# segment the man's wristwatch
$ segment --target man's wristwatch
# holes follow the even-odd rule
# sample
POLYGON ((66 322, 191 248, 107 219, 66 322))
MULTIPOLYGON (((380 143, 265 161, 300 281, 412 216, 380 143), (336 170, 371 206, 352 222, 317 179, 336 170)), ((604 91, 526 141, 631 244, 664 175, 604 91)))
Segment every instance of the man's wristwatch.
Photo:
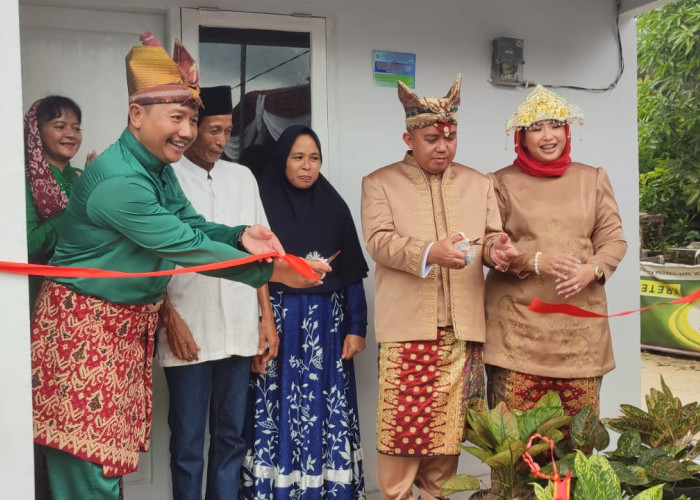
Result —
POLYGON ((236 242, 236 248, 242 251, 246 251, 246 250, 243 245, 242 241, 244 233, 251 227, 249 226, 245 226, 239 233, 236 242))
POLYGON ((599 280, 604 277, 604 275, 603 271, 599 266, 594 264, 593 267, 594 275, 596 280, 599 280))

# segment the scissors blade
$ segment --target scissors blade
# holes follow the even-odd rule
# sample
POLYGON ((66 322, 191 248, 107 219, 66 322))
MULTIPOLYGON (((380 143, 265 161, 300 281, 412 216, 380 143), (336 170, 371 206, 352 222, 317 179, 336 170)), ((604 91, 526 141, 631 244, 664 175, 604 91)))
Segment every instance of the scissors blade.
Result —
POLYGON ((337 257, 341 252, 341 250, 338 250, 327 259, 326 260, 327 265, 329 263, 337 257))

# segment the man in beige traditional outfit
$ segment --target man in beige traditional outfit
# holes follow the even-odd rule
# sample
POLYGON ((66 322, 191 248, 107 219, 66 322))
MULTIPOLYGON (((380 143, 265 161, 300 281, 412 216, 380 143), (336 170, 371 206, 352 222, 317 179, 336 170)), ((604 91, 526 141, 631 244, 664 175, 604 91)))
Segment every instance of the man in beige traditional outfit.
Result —
POLYGON ((459 444, 463 439, 467 407, 485 410, 482 346, 485 339, 483 263, 503 271, 517 252, 501 229, 501 221, 491 181, 475 170, 453 162, 457 143, 457 111, 460 101, 461 74, 444 98, 420 98, 399 81, 399 97, 405 109, 407 130, 402 137, 410 149, 402 161, 382 168, 363 178, 362 223, 367 250, 376 263, 375 332, 379 347, 379 395, 377 419, 378 482, 385 499, 412 499, 414 483, 419 488, 422 499, 439 498, 439 486, 457 471, 459 444))

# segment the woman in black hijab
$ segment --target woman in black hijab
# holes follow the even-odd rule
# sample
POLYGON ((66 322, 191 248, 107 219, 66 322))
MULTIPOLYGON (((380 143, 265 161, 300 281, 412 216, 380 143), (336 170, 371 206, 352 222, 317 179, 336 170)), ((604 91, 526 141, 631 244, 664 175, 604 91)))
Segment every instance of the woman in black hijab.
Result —
POLYGON ((248 428, 249 450, 244 466, 245 498, 365 498, 353 356, 365 348, 367 309, 362 281, 368 270, 349 209, 340 196, 320 172, 322 159, 319 138, 309 127, 293 126, 284 131, 275 146, 260 183, 260 193, 270 226, 289 253, 312 259, 332 260, 333 271, 324 277, 322 285, 302 291, 271 283, 270 294, 280 341, 278 357, 267 365, 267 374, 255 375, 253 382, 254 420, 248 428))

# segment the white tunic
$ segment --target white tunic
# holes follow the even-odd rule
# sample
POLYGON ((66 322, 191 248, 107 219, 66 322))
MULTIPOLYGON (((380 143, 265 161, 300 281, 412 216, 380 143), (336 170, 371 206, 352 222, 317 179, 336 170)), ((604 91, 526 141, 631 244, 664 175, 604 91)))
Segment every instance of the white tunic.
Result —
MULTIPOLYGON (((196 342, 202 348, 199 352, 199 362, 218 360, 232 355, 251 356, 257 354, 258 340, 258 318, 259 312, 256 289, 244 284, 194 273, 173 276, 167 288, 167 292, 170 302, 190 328, 196 342)), ((269 226, 259 196, 257 183, 249 168, 219 159, 209 172, 184 157, 178 162, 171 165, 185 194, 195 208, 206 220, 231 226, 259 224, 269 226)), ((160 365, 166 367, 193 364, 175 357, 169 346, 165 329, 160 327, 157 334, 157 357, 160 365)))

